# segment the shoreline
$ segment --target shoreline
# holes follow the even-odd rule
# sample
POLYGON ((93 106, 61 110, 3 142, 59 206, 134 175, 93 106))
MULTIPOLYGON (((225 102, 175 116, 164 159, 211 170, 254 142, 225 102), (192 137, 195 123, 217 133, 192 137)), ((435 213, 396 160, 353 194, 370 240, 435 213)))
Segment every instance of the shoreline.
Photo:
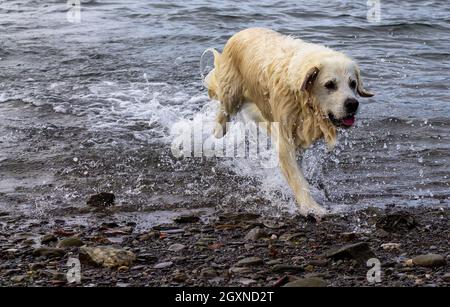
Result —
POLYGON ((0 239, 0 285, 6 286, 245 286, 277 287, 286 285, 305 286, 450 286, 449 208, 422 207, 398 208, 394 206, 383 209, 371 207, 356 211, 329 215, 319 222, 299 216, 274 218, 238 211, 214 211, 206 220, 198 215, 184 215, 175 217, 173 222, 156 226, 149 230, 139 232, 134 221, 107 217, 108 208, 97 208, 97 214, 103 215, 103 223, 96 225, 67 225, 63 219, 56 220, 53 225, 44 220, 24 226, 20 217, 4 213, 0 214, 0 223, 3 229, 0 239), (380 261, 381 283, 372 283, 367 280, 367 261, 370 257, 380 261), (66 275, 68 270, 67 263, 70 258, 80 260, 81 283, 69 283, 66 275))

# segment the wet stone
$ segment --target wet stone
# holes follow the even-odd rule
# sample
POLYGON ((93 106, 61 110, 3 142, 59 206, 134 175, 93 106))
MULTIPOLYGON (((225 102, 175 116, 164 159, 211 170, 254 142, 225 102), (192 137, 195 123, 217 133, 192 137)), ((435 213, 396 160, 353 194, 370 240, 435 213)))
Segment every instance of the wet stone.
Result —
POLYGON ((169 246, 168 250, 172 252, 179 252, 184 249, 186 248, 186 246, 182 244, 175 243, 170 246, 169 246))
POLYGON ((153 268, 156 269, 163 269, 171 267, 173 264, 174 263, 170 261, 168 262, 162 262, 154 265, 153 268))
POLYGON ((445 258, 441 255, 437 254, 425 254, 427 255, 422 255, 412 258, 412 263, 417 266, 428 267, 436 267, 443 266, 447 263, 446 262, 445 258))
POLYGON ((57 247, 61 248, 78 247, 82 246, 84 245, 83 241, 79 238, 77 237, 67 237, 69 238, 65 238, 58 242, 57 247))
POLYGON ((395 212, 397 213, 392 213, 379 217, 376 221, 376 227, 384 230, 388 232, 392 232, 405 231, 410 230, 418 226, 417 222, 413 216, 406 212, 395 212))
POLYGON ((255 227, 248 232, 244 238, 245 241, 256 241, 264 237, 267 237, 267 235, 265 231, 264 231, 259 227, 255 227))
POLYGON ((257 257, 247 257, 249 258, 245 258, 237 262, 236 265, 238 267, 249 266, 253 266, 263 264, 263 260, 261 258, 257 257))
POLYGON ((354 244, 347 245, 337 248, 332 249, 328 251, 324 254, 325 257, 330 258, 335 260, 346 259, 352 259, 356 260, 361 263, 366 261, 371 258, 375 258, 375 255, 366 242, 362 242, 354 244))
POLYGON ((177 223, 195 223, 199 221, 200 219, 200 217, 195 215, 182 215, 175 218, 174 217, 174 221, 177 223))
POLYGON ((94 195, 91 195, 87 201, 87 205, 95 207, 105 207, 114 205, 115 197, 114 193, 102 192, 94 195))
POLYGON ((41 256, 51 258, 57 258, 61 257, 65 255, 65 251, 64 250, 59 248, 41 247, 42 248, 37 248, 33 250, 33 255, 36 256, 41 256))
POLYGON ((300 272, 304 271, 304 268, 302 266, 294 265, 276 264, 271 269, 271 271, 275 273, 290 272, 300 272))
POLYGON ((294 281, 288 282, 288 283, 283 286, 285 287, 326 287, 327 285, 326 281, 321 278, 317 277, 311 277, 309 278, 304 278, 298 279, 294 281))
POLYGON ((136 259, 135 254, 130 251, 106 246, 94 247, 90 247, 84 246, 80 248, 80 260, 109 268, 124 266, 131 266, 136 259))
POLYGON ((40 241, 41 241, 42 244, 47 244, 52 242, 56 242, 58 240, 56 236, 52 234, 47 234, 43 236, 42 236, 40 241))
POLYGON ((217 271, 211 268, 205 268, 201 270, 200 275, 203 278, 213 278, 217 276, 217 271))

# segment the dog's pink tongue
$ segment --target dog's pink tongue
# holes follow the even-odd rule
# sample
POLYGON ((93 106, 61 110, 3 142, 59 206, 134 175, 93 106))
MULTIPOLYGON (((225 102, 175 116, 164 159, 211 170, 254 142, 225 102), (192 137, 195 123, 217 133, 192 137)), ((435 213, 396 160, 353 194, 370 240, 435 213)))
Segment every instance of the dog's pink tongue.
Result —
POLYGON ((355 117, 353 116, 346 118, 342 120, 342 124, 346 126, 352 126, 355 122, 355 117))

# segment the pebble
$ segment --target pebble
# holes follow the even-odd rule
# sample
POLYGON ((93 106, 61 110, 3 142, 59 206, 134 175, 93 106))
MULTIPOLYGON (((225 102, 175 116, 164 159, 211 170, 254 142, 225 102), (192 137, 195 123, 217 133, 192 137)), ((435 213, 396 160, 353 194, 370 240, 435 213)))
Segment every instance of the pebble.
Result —
POLYGON ((53 257, 58 258, 56 257, 61 257, 65 255, 65 251, 64 250, 59 248, 41 247, 42 248, 37 248, 33 250, 33 255, 36 256, 42 256, 51 258, 53 257))
POLYGON ((246 267, 233 267, 229 269, 229 273, 234 274, 247 274, 252 272, 252 270, 250 268, 246 267))
POLYGON ((19 276, 15 276, 11 277, 11 281, 17 283, 19 283, 25 280, 27 276, 25 275, 17 275, 19 276))
POLYGON ((450 273, 446 273, 442 278, 445 282, 450 282, 450 273))
POLYGON ((388 243, 381 244, 381 248, 384 250, 391 251, 396 250, 400 250, 401 244, 397 243, 390 243, 392 242, 388 243))
POLYGON ((65 238, 58 242, 57 247, 59 248, 78 247, 83 246, 84 244, 82 240, 80 238, 76 237, 67 237, 69 238, 65 238))
POLYGON ((251 229, 244 238, 245 241, 256 241, 262 238, 267 236, 267 235, 260 227, 256 227, 252 229, 251 229))
POLYGON ((275 264, 271 269, 271 271, 275 273, 288 272, 303 272, 304 270, 305 269, 301 266, 297 265, 293 265, 275 264))
POLYGON ((168 262, 164 262, 158 263, 153 266, 154 269, 163 269, 171 267, 173 264, 174 263, 170 261, 168 262))
POLYGON ((348 242, 353 240, 357 239, 358 235, 357 233, 353 232, 345 232, 341 234, 341 236, 343 240, 348 242))
POLYGON ((102 207, 111 206, 114 204, 115 198, 115 194, 106 192, 102 192, 94 195, 91 195, 87 201, 87 205, 97 207, 102 207))
POLYGON ((115 248, 107 246, 90 247, 84 246, 80 248, 80 260, 82 261, 89 262, 109 268, 125 266, 131 266, 136 259, 135 253, 124 249, 115 248))
POLYGON ((248 286, 252 284, 255 284, 256 282, 255 280, 247 278, 241 278, 237 280, 237 282, 245 286, 248 286))
POLYGON ((203 278, 213 278, 217 276, 217 271, 211 268, 205 268, 201 270, 200 275, 203 278))
POLYGON ((282 260, 280 259, 273 259, 275 260, 271 260, 266 263, 269 265, 271 265, 282 264, 282 260))
POLYGON ((308 265, 310 265, 318 267, 324 267, 328 265, 328 260, 326 259, 314 259, 310 261, 309 261, 308 265))
POLYGON ((175 282, 180 282, 178 283, 184 282, 188 279, 187 275, 181 272, 178 272, 173 275, 172 280, 175 282))
POLYGON ((344 259, 352 259, 356 260, 360 262, 364 262, 371 258, 375 258, 375 255, 366 242, 360 242, 358 243, 344 246, 339 248, 335 248, 330 250, 325 253, 325 257, 330 258, 337 260, 344 259))
POLYGON ((312 277, 308 278, 304 278, 298 279, 294 281, 289 282, 282 287, 326 287, 327 285, 326 281, 321 278, 317 277, 312 277))
POLYGON ((240 267, 245 266, 251 266, 263 264, 263 260, 261 258, 257 257, 249 257, 241 260, 236 263, 236 266, 240 267))
POLYGON ((52 242, 56 242, 58 240, 56 236, 52 234, 47 234, 43 236, 40 241, 41 241, 42 244, 47 244, 52 242))
POLYGON ((186 246, 182 244, 175 243, 170 246, 169 246, 168 250, 174 252, 179 252, 184 249, 185 249, 186 246))
POLYGON ((199 221, 200 219, 200 217, 195 215, 182 215, 175 218, 174 219, 175 222, 180 223, 195 223, 199 221))
POLYGON ((428 267, 433 267, 444 266, 446 263, 445 259, 442 255, 436 254, 425 254, 427 255, 422 255, 412 258, 412 263, 417 266, 428 267))
POLYGON ((393 232, 406 231, 415 228, 418 224, 414 217, 410 214, 406 212, 403 212, 399 212, 391 213, 381 217, 377 218, 376 223, 376 227, 384 230, 389 232, 393 232))

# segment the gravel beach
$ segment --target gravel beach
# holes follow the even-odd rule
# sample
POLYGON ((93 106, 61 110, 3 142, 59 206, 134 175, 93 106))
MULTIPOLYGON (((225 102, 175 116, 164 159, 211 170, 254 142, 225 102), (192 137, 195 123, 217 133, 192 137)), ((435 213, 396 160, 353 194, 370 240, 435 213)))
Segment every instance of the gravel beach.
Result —
POLYGON ((177 215, 172 222, 155 226, 143 232, 136 231, 134 220, 118 219, 108 219, 108 214, 118 208, 104 207, 92 209, 89 215, 103 217, 103 223, 89 227, 67 223, 63 220, 57 220, 51 223, 45 220, 24 224, 20 217, 3 213, 0 218, 1 231, 0 240, 0 286, 117 286, 121 287, 144 286, 256 286, 269 287, 292 286, 422 286, 433 287, 450 285, 449 246, 449 222, 450 210, 441 208, 420 208, 408 209, 392 207, 386 209, 368 208, 364 210, 328 216, 318 223, 312 218, 289 216, 269 218, 253 213, 216 211, 177 215), (80 259, 81 282, 70 283, 67 277, 69 259, 80 259), (379 282, 368 281, 368 259, 379 260, 381 274, 379 282))

